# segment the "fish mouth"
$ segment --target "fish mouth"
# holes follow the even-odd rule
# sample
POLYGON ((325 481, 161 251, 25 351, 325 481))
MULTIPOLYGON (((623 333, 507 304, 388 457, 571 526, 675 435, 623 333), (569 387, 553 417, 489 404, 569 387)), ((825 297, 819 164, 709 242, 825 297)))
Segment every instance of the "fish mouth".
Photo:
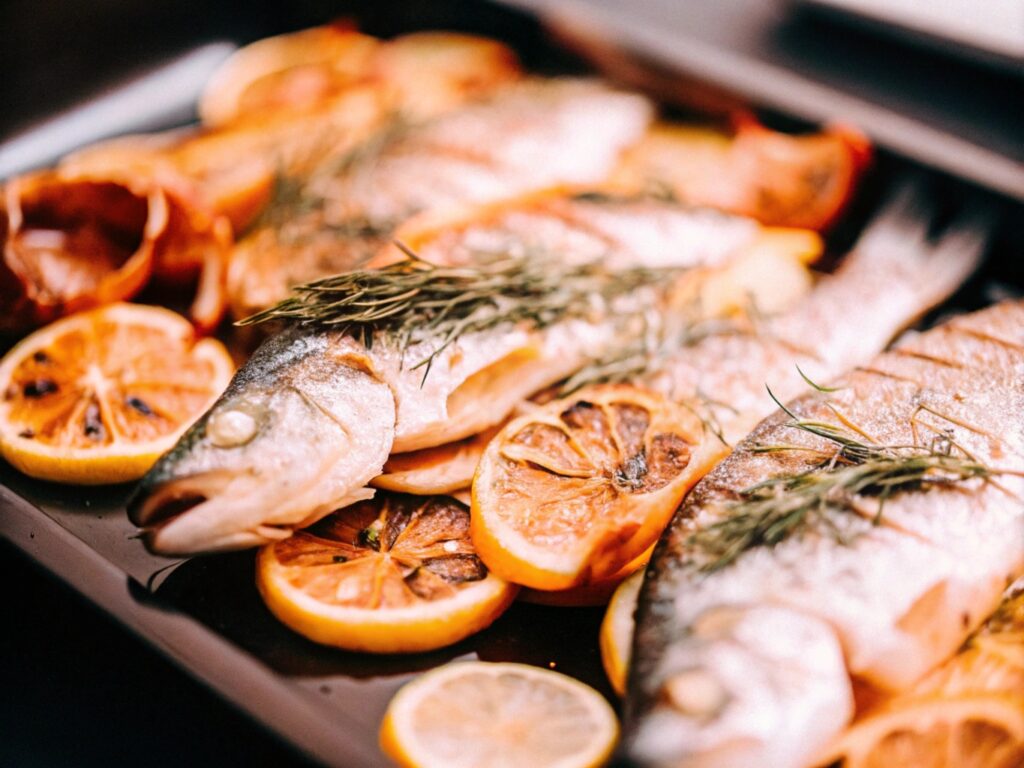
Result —
POLYGON ((252 526, 251 510, 259 509, 259 500, 250 495, 229 493, 238 477, 229 472, 211 471, 164 482, 151 489, 140 488, 129 504, 128 511, 130 520, 143 530, 143 542, 152 553, 164 555, 190 555, 200 552, 223 551, 261 545, 290 535, 292 530, 265 524, 252 526))
POLYGON ((148 487, 144 484, 138 488, 129 501, 127 507, 128 517, 135 526, 142 528, 147 528, 163 524, 179 516, 223 492, 230 480, 229 474, 222 472, 207 472, 167 481, 148 487))

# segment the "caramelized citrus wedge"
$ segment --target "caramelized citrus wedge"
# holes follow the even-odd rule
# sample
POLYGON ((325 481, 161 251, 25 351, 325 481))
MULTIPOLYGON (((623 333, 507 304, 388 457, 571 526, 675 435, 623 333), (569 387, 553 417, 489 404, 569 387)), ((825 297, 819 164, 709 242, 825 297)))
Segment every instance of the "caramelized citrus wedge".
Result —
POLYGON ((601 625, 599 640, 602 664, 613 689, 621 696, 625 694, 635 625, 635 612, 644 576, 643 571, 638 571, 620 584, 612 597, 601 625))
POLYGON ((259 40, 237 51, 218 69, 205 88, 199 103, 199 113, 205 125, 220 126, 246 116, 285 110, 293 111, 311 107, 329 98, 366 75, 373 54, 380 44, 378 40, 359 33, 343 24, 332 24, 259 40))
POLYGON ((912 765, 918 768, 1016 768, 1024 763, 1024 696, 1019 694, 977 693, 946 698, 939 696, 901 699, 899 704, 885 707, 855 724, 817 764, 824 765, 836 764, 844 768, 886 768, 912 765))
POLYGON ((439 648, 456 642, 488 626, 505 610, 515 597, 516 588, 490 572, 477 555, 469 538, 469 508, 454 499, 442 496, 422 497, 383 493, 372 499, 335 512, 309 529, 259 550, 256 584, 271 611, 287 626, 316 642, 352 650, 379 653, 419 652, 439 648))
POLYGON ((197 340, 192 327, 183 317, 163 308, 124 304, 116 304, 68 317, 37 331, 15 346, 0 362, 0 451, 9 462, 28 475, 58 482, 89 484, 125 482, 138 478, 216 398, 227 385, 233 372, 233 363, 222 343, 211 339, 197 340))
POLYGON ((601 385, 587 388, 568 398, 552 402, 510 422, 490 442, 478 466, 473 485, 473 541, 487 565, 508 580, 540 590, 560 590, 607 580, 653 544, 687 489, 700 475, 691 466, 691 457, 703 435, 703 425, 692 411, 644 390, 626 385, 601 385))
POLYGON ((520 664, 506 663, 463 662, 450 664, 428 672, 403 687, 389 704, 381 729, 380 743, 385 753, 400 765, 409 768, 448 768, 455 766, 529 766, 533 768, 589 768, 605 764, 617 739, 618 727, 613 709, 597 691, 561 673, 520 664))
POLYGON ((66 179, 51 171, 22 176, 6 185, 4 205, 9 223, 3 257, 4 287, 0 295, 3 301, 0 328, 12 331, 24 331, 85 308, 130 298, 144 287, 154 267, 156 244, 167 228, 169 212, 166 196, 158 189, 141 190, 130 184, 114 180, 66 179))
POLYGON ((644 138, 624 154, 609 183, 613 188, 624 191, 645 191, 671 195, 686 203, 710 206, 753 217, 766 224, 822 230, 834 221, 850 200, 871 153, 869 141, 854 129, 836 126, 815 134, 795 136, 773 131, 759 124, 751 115, 739 115, 733 135, 683 125, 663 124, 655 126, 644 138))

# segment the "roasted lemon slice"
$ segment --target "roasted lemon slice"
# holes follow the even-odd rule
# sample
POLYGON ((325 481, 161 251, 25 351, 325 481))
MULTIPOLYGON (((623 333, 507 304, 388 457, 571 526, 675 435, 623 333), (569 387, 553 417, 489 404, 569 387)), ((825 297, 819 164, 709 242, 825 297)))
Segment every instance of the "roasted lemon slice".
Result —
POLYGON ((610 578, 563 590, 548 591, 525 588, 520 590, 518 599, 523 602, 556 607, 585 607, 608 606, 618 588, 631 576, 646 566, 650 559, 654 546, 651 547, 625 566, 610 578))
POLYGON ((857 723, 821 761, 821 765, 837 764, 845 768, 885 768, 908 765, 924 768, 1016 768, 1024 763, 1024 696, 998 693, 977 693, 948 698, 939 696, 901 699, 899 704, 886 707, 857 723))
POLYGON ((497 432, 498 427, 461 440, 430 448, 391 455, 384 467, 383 473, 370 482, 374 487, 417 495, 450 494, 470 487, 478 462, 487 444, 497 432))
POLYGON ((417 652, 439 648, 456 642, 490 625, 514 599, 517 588, 489 572, 476 554, 469 538, 469 508, 448 496, 421 497, 385 493, 332 514, 311 528, 263 548, 258 555, 257 584, 268 607, 285 625, 317 642, 352 650, 379 653, 417 652))
POLYGON ((615 714, 603 697, 590 687, 559 673, 519 664, 505 663, 465 662, 446 665, 425 674, 403 687, 390 703, 381 730, 381 747, 398 764, 412 768, 517 768, 525 766, 532 768, 588 768, 605 763, 619 734, 615 714))
POLYGON ((221 343, 212 339, 197 340, 192 327, 184 318, 164 308, 127 304, 116 304, 70 316, 33 333, 10 350, 0 363, 0 385, 4 394, 0 409, 0 451, 5 459, 27 475, 51 481, 80 484, 124 483, 139 478, 161 454, 170 448, 189 424, 209 407, 230 381, 234 363, 221 343))
POLYGON ((504 578, 535 589, 559 590, 607 580, 653 544, 685 492, 701 474, 690 462, 703 434, 703 425, 693 411, 639 388, 625 385, 605 385, 586 388, 570 398, 554 401, 510 422, 489 444, 479 464, 473 486, 472 539, 485 563, 504 578))
POLYGON ((614 690, 620 695, 625 694, 635 623, 635 612, 644 575, 643 571, 637 571, 617 587, 609 604, 600 629, 599 642, 603 667, 614 690))

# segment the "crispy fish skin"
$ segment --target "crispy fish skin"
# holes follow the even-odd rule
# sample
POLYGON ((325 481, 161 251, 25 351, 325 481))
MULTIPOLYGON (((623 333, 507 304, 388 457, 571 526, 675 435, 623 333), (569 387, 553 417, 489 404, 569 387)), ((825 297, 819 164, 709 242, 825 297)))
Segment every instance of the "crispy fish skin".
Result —
POLYGON ((609 172, 621 151, 641 136, 652 117, 651 103, 642 96, 614 90, 595 81, 580 79, 533 79, 501 88, 485 99, 444 114, 429 122, 380 133, 335 163, 337 170, 313 173, 301 186, 300 203, 271 203, 265 226, 258 226, 236 246, 228 276, 228 292, 235 315, 250 314, 287 297, 292 286, 362 266, 391 238, 396 227, 415 214, 448 206, 491 202, 554 186, 595 184, 609 172))
MULTIPOLYGON (((464 335, 435 358, 428 377, 415 364, 432 354, 438 341, 417 343, 404 350, 381 338, 370 349, 315 328, 295 328, 267 342, 240 372, 214 414, 252 404, 267 419, 257 441, 226 449, 207 440, 209 414, 144 478, 132 506, 135 523, 152 530, 147 542, 155 551, 180 553, 251 546, 288 535, 295 527, 307 525, 347 499, 371 494, 363 487, 380 472, 389 453, 419 450, 456 441, 502 422, 524 398, 568 376, 606 349, 622 333, 617 315, 653 303, 658 291, 644 289, 616 299, 593 317, 570 319, 539 331, 512 325, 464 335), (306 411, 296 393, 308 380, 316 386, 315 400, 328 403, 325 412, 342 414, 340 430, 314 410, 306 411), (308 459, 295 463, 295 477, 277 469, 287 457, 308 455, 308 459), (180 513, 176 498, 192 496, 207 500, 180 513), (360 360, 360 369, 352 373, 335 346, 360 360), (361 408, 369 409, 365 420, 347 419, 361 408), (275 416, 289 402, 294 418, 275 416), (325 440, 320 451, 304 443, 325 440), (311 424, 329 430, 324 437, 311 424), (302 437, 307 429, 317 439, 302 437), (388 407, 378 404, 387 394, 388 407)), ((517 242, 557 256, 574 234, 600 237, 602 259, 611 266, 674 266, 681 269, 680 284, 710 278, 749 258, 759 257, 766 230, 750 220, 683 208, 666 202, 566 200, 562 204, 529 208, 529 216, 519 217, 512 209, 483 226, 464 229, 467 240, 486 233, 489 245, 512 252, 517 242)), ((818 236, 811 235, 806 246, 816 255, 818 236)), ((471 262, 476 245, 465 251, 465 263, 471 262)))
MULTIPOLYGON (((728 504, 754 483, 808 469, 814 460, 804 451, 752 453, 755 445, 796 444, 822 448, 825 442, 786 426, 789 417, 779 411, 761 423, 727 459, 701 481, 677 513, 657 547, 640 594, 623 750, 636 764, 656 766, 753 765, 802 766, 837 735, 851 718, 853 681, 889 691, 904 690, 953 653, 997 605, 1003 589, 1024 571, 1024 481, 1015 475, 891 495, 877 524, 878 499, 865 498, 856 512, 834 520, 836 528, 817 523, 771 547, 754 547, 717 572, 703 573, 690 536, 728 514, 728 504), (806 660, 832 656, 839 647, 846 669, 813 670, 806 660), (741 631, 711 631, 723 615, 741 631), (800 662, 778 666, 780 637, 784 652, 800 662), (779 684, 766 689, 746 682, 775 677, 779 684), (772 622, 756 619, 757 611, 775 612, 772 622), (819 629, 815 637, 805 632, 811 623, 819 629)), ((836 410, 878 444, 930 444, 931 439, 948 439, 988 466, 1015 472, 1024 471, 1024 302, 1016 300, 955 319, 934 330, 906 338, 897 347, 841 378, 839 391, 807 393, 787 406, 799 417, 836 422, 836 410)))
POLYGON ((394 433, 395 403, 388 385, 375 373, 363 347, 337 332, 301 332, 294 328, 267 341, 234 379, 222 397, 145 476, 128 505, 131 521, 146 529, 148 547, 158 552, 179 554, 249 547, 289 536, 294 528, 306 526, 334 509, 372 495, 362 487, 381 471, 390 451, 394 433))

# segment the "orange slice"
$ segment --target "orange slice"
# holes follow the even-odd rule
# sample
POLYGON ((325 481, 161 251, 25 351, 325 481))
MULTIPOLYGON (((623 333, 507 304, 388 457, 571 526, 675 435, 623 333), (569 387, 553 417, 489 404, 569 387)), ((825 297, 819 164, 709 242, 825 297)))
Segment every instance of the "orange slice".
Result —
POLYGON ((635 612, 644 576, 643 571, 637 571, 620 585, 612 597, 601 626, 599 637, 602 664, 613 689, 621 696, 625 694, 635 625, 635 612))
POLYGON ((402 688, 389 704, 381 729, 380 742, 385 753, 400 765, 409 768, 450 768, 454 766, 529 766, 533 768, 590 768, 606 763, 617 738, 618 727, 614 711, 598 692, 561 673, 520 664, 506 663, 465 662, 450 664, 428 672, 402 688))
POLYGON ((516 588, 490 572, 476 554, 469 538, 469 508, 454 499, 442 496, 420 497, 385 493, 334 513, 310 528, 259 550, 256 583, 268 607, 287 626, 316 642, 352 650, 380 653, 418 652, 439 648, 456 642, 490 625, 514 600, 516 588))
POLYGON ((672 194, 683 202, 710 206, 753 217, 765 224, 822 230, 834 221, 848 205, 872 153, 867 137, 851 127, 832 126, 818 133, 796 136, 769 130, 748 114, 738 114, 732 136, 714 130, 675 124, 657 124, 646 136, 623 155, 608 184, 619 191, 649 191, 672 194))
POLYGON ((693 411, 644 390, 626 385, 601 385, 587 388, 568 398, 551 402, 512 421, 490 442, 480 462, 473 483, 472 539, 488 567, 508 580, 536 589, 557 590, 606 581, 653 544, 681 499, 701 473, 691 460, 703 434, 703 425, 693 411))
POLYGON ((836 763, 844 768, 889 768, 893 766, 914 766, 918 768, 1017 768, 1024 763, 1024 694, 977 693, 948 698, 938 696, 904 699, 897 705, 887 707, 855 724, 817 764, 828 765, 836 763))
POLYGON ((383 473, 371 482, 374 487, 418 495, 449 494, 469 487, 479 461, 487 444, 499 430, 495 428, 461 440, 431 448, 391 455, 384 467, 383 473))
POLYGON ((518 599, 523 602, 556 607, 584 607, 607 606, 620 585, 631 576, 646 566, 654 549, 654 544, 644 552, 608 579, 563 590, 550 591, 521 588, 518 599))
POLYGON ((125 482, 139 478, 213 402, 228 384, 234 369, 230 355, 221 343, 212 339, 197 340, 192 326, 182 317, 164 308, 125 304, 115 304, 67 317, 33 333, 10 350, 0 363, 0 451, 6 460, 24 473, 42 479, 75 484, 99 484, 125 482))

